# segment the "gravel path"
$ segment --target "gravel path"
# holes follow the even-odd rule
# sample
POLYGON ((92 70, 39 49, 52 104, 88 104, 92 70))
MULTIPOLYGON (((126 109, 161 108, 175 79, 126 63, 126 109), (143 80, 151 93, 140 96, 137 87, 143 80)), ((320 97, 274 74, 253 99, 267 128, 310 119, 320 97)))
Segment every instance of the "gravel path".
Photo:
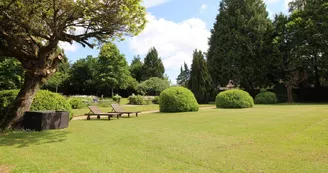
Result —
MULTIPOLYGON (((154 110, 152 111, 145 111, 141 113, 138 114, 140 115, 145 114, 156 113, 160 111, 158 110, 154 110)), ((76 117, 73 117, 72 120, 82 120, 86 119, 86 116, 80 116, 76 117)), ((200 108, 201 110, 206 109, 212 109, 216 107, 214 106, 210 106, 206 107, 202 107, 200 108)))

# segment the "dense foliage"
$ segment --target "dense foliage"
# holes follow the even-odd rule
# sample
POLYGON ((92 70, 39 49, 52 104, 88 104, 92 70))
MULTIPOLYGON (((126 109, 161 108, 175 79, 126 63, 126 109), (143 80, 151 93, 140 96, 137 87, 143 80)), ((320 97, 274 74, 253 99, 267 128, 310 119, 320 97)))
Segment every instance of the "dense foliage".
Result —
POLYGON ((157 96, 164 90, 169 87, 170 87, 170 81, 167 80, 169 79, 164 79, 156 77, 151 77, 151 78, 139 84, 137 88, 138 92, 143 94, 157 96))
POLYGON ((272 23, 268 17, 268 13, 263 0, 246 0, 242 1, 238 0, 222 0, 220 3, 219 13, 218 13, 214 27, 211 31, 212 34, 209 41, 209 48, 207 58, 208 68, 216 87, 217 85, 224 86, 231 80, 248 90, 252 89, 259 85, 264 85, 267 81, 267 76, 270 71, 268 65, 273 60, 270 56, 271 42, 272 44, 271 35, 273 28, 272 23))
POLYGON ((188 87, 188 85, 190 78, 190 71, 187 64, 184 61, 184 67, 181 66, 180 71, 180 73, 177 78, 177 84, 180 86, 188 87))
POLYGON ((141 82, 143 77, 143 62, 142 62, 140 57, 138 55, 136 58, 135 56, 133 60, 132 61, 130 67, 129 65, 129 70, 131 74, 131 76, 137 80, 139 82, 141 82))
POLYGON ((83 103, 82 99, 78 98, 70 98, 69 100, 70 106, 71 104, 72 109, 80 109, 84 107, 84 103, 83 103))
MULTIPOLYGON (((33 111, 53 110, 62 111, 68 111, 70 114, 70 118, 72 118, 73 114, 72 110, 71 105, 67 99, 61 95, 59 94, 44 90, 39 90, 41 91, 38 91, 32 104, 30 110, 33 111)), ((17 90, 3 90, 5 91, 0 91, 0 120, 3 120, 2 117, 5 114, 9 107, 13 102, 19 91, 17 90)))
POLYGON ((147 104, 147 103, 143 96, 139 95, 136 95, 132 94, 132 95, 128 97, 129 103, 129 104, 134 105, 143 105, 147 104))
POLYGON ((254 101, 252 97, 245 91, 237 89, 231 89, 233 90, 229 90, 222 92, 219 93, 216 98, 216 107, 219 108, 252 108, 254 105, 254 101))
POLYGON ((276 104, 278 101, 276 94, 272 92, 266 91, 265 89, 261 89, 261 91, 257 96, 256 94, 255 100, 255 104, 276 104))
POLYGON ((19 94, 5 116, 5 122, 8 124, 0 124, 1 128, 13 128, 12 125, 22 116, 24 112, 30 108, 33 99, 37 91, 57 70, 59 64, 64 60, 62 51, 56 51, 60 42, 64 42, 72 44, 74 42, 93 48, 96 42, 101 43, 105 43, 116 38, 123 38, 130 35, 136 35, 144 29, 146 21, 146 10, 141 4, 141 0, 129 0, 113 1, 94 0, 90 1, 80 0, 63 0, 59 1, 49 0, 36 1, 18 0, 0 0, 0 57, 11 57, 20 61, 25 72, 24 83, 19 94))
POLYGON ((195 98, 194 94, 188 89, 184 87, 170 87, 162 92, 160 95, 159 103, 160 107, 160 112, 184 112, 197 111, 199 110, 199 106, 196 99, 195 98))
POLYGON ((0 90, 16 89, 21 87, 21 86, 24 81, 24 72, 22 68, 21 67, 21 63, 17 60, 12 58, 6 57, 0 57, 0 90))
POLYGON ((155 96, 153 100, 152 99, 153 104, 159 104, 159 99, 160 97, 159 96, 155 96))
POLYGON ((210 94, 212 89, 212 80, 210 75, 208 71, 206 62, 204 58, 204 54, 202 51, 194 50, 192 63, 191 68, 190 78, 189 82, 188 87, 194 94, 197 100, 200 104, 208 103, 209 101, 210 94))
MULTIPOLYGON (((99 54, 97 65, 97 70, 96 75, 98 80, 97 81, 98 86, 103 92, 111 88, 111 96, 114 96, 113 90, 116 88, 120 88, 125 89, 128 87, 128 80, 130 76, 130 74, 128 64, 124 56, 125 55, 120 54, 120 52, 114 43, 105 43, 107 44, 103 45, 99 54)), ((102 93, 105 94, 107 93, 102 93)))
POLYGON ((159 56, 157 51, 155 47, 152 47, 149 51, 144 60, 144 62, 142 72, 143 72, 142 76, 142 80, 146 80, 152 77, 164 78, 164 73, 165 71, 164 66, 160 57, 159 56))

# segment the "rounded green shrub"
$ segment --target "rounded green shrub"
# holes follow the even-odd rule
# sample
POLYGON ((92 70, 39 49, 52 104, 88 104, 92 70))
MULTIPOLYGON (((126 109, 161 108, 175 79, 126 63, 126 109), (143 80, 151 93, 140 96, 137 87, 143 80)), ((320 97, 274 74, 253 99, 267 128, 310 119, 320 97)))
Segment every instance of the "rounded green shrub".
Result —
POLYGON ((256 94, 255 100, 255 104, 276 104, 278 101, 277 97, 275 93, 266 91, 265 89, 261 89, 261 91, 257 96, 256 94))
POLYGON ((132 94, 132 95, 128 97, 129 103, 129 104, 134 105, 143 105, 147 104, 147 103, 143 96, 139 95, 136 95, 132 94))
POLYGON ((69 102, 70 104, 72 109, 80 109, 84 107, 84 104, 82 100, 78 98, 72 98, 68 100, 70 101, 69 102))
MULTIPOLYGON (((30 108, 31 111, 55 110, 60 111, 68 111, 70 114, 70 120, 73 116, 73 113, 69 101, 63 96, 59 94, 44 90, 41 90, 37 92, 37 93, 30 108)), ((5 90, 0 92, 0 116, 5 114, 7 107, 13 102, 19 91, 17 90, 5 90)))
POLYGON ((233 90, 229 90, 219 93, 216 98, 216 107, 219 108, 250 108, 254 106, 254 101, 252 97, 245 91, 237 89, 231 89, 233 90))
POLYGON ((155 104, 159 104, 159 96, 155 96, 153 100, 151 101, 155 104))
POLYGON ((184 112, 197 111, 199 110, 199 106, 196 99, 195 98, 194 94, 188 89, 183 87, 171 87, 166 89, 160 94, 159 103, 160 108, 160 112, 184 112))

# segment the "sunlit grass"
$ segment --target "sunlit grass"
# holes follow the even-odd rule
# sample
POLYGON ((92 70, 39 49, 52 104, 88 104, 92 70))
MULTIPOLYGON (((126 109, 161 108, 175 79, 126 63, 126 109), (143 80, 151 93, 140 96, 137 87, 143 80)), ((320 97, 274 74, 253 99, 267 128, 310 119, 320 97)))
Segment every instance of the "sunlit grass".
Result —
POLYGON ((101 120, 81 120, 71 121, 69 129, 31 133, 25 132, 16 132, 0 136, 0 168, 4 167, 14 172, 134 172, 196 172, 275 172, 279 173, 286 172, 327 172, 328 168, 328 105, 277 105, 275 106, 256 106, 252 109, 205 109, 198 112, 188 113, 163 114, 161 113, 145 114, 137 118, 122 118, 118 120, 114 119, 109 122, 105 117, 101 120))

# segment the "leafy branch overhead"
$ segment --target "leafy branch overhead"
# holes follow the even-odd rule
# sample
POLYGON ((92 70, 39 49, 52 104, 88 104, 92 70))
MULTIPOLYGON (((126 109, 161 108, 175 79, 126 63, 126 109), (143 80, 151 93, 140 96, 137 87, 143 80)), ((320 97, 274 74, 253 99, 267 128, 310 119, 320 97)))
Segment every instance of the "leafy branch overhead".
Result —
POLYGON ((0 20, 2 21, 0 25, 0 55, 20 58, 21 61, 27 58, 39 57, 39 54, 46 53, 51 49, 55 49, 59 41, 72 43, 74 41, 79 43, 84 46, 94 47, 91 37, 101 42, 105 42, 114 37, 122 38, 123 36, 138 34, 144 27, 146 22, 145 17, 145 8, 139 5, 140 0, 73 0, 47 0, 36 2, 33 0, 2 0, 0 3, 0 20))

